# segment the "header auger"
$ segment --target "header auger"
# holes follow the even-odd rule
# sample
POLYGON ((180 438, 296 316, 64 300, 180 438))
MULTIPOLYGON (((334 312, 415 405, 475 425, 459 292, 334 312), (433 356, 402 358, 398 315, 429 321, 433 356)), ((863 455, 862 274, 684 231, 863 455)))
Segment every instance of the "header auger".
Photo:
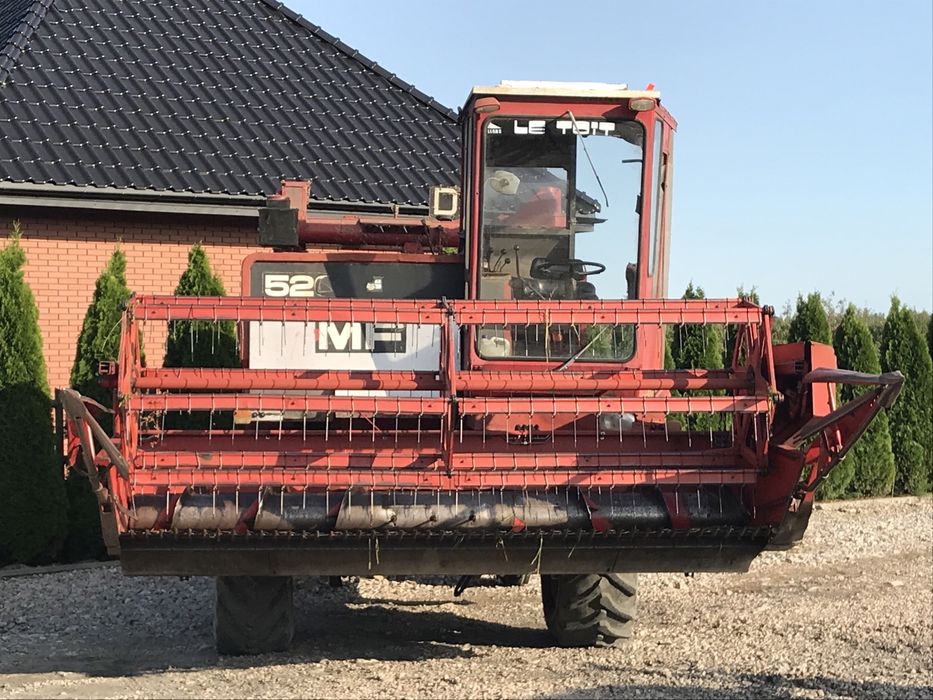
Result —
MULTIPOLYGON (((463 114, 464 170, 461 188, 435 191, 432 217, 326 215, 307 211, 309 183, 286 182, 261 215, 260 240, 275 249, 244 261, 242 298, 133 297, 124 315, 120 356, 105 379, 114 387, 114 436, 107 438, 77 393, 63 390, 74 462, 81 456, 99 496, 109 546, 128 574, 217 575, 219 612, 233 598, 268 619, 295 575, 541 574, 547 623, 561 644, 606 644, 631 634, 636 571, 743 571, 763 548, 791 546, 806 528, 815 489, 900 387, 901 375, 868 376, 837 370, 831 348, 813 343, 772 346, 771 309, 743 300, 666 300, 673 122, 654 92, 593 84, 509 83, 474 90, 463 114), (187 321, 234 324, 242 366, 228 369, 146 367, 141 360, 140 337, 187 321), (666 332, 729 325, 736 341, 725 369, 663 369, 666 332), (842 407, 835 406, 835 383, 866 384, 866 393, 842 407)), ((258 651, 287 645, 290 627, 258 639, 255 624, 218 614, 218 643, 222 651, 258 651)))

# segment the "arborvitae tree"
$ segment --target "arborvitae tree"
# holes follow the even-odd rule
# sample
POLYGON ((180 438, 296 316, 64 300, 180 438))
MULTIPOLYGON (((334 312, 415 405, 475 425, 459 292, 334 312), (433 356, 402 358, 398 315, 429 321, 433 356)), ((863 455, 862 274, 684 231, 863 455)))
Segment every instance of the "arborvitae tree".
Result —
POLYGON ((906 376, 900 396, 889 412, 892 442, 897 469, 894 491, 919 494, 929 489, 933 470, 933 407, 930 402, 933 391, 933 366, 928 348, 910 310, 901 306, 900 302, 895 296, 885 323, 882 340, 880 363, 884 371, 900 370, 906 376))
MULTIPOLYGON (((98 380, 98 366, 101 361, 117 360, 121 334, 120 324, 124 306, 131 293, 126 282, 126 262, 124 254, 117 249, 96 282, 92 301, 86 313, 78 340, 75 360, 71 373, 71 386, 83 395, 93 399, 110 408, 112 401, 111 392, 101 386, 98 380)), ((63 554, 66 560, 73 561, 104 558, 107 554, 102 539, 98 504, 86 475, 72 469, 66 480, 66 491, 68 499, 68 530, 63 554)), ((102 426, 109 432, 113 426, 109 415, 103 415, 98 418, 102 426)))
POLYGON ((785 344, 789 342, 789 322, 788 318, 782 315, 775 315, 772 320, 772 342, 774 345, 785 344))
POLYGON ((827 344, 832 344, 832 334, 820 293, 815 292, 808 295, 805 300, 802 296, 798 297, 795 316, 790 320, 788 342, 812 341, 827 344))
MULTIPOLYGON (((163 367, 190 367, 219 368, 239 366, 235 326, 233 321, 212 322, 208 321, 179 321, 170 324, 163 367)), ((212 271, 205 251, 199 243, 189 251, 188 265, 175 290, 175 294, 181 296, 225 296, 224 284, 212 271)), ((212 417, 206 413, 168 415, 166 421, 167 427, 182 428, 218 428, 232 423, 232 412, 218 412, 212 417)))
MULTIPOLYGON (((168 367, 199 367, 212 368, 235 367, 239 364, 234 323, 229 321, 215 323, 208 321, 182 321, 171 323, 163 366, 168 367)), ((225 296, 224 284, 212 271, 206 253, 200 244, 196 244, 189 252, 188 265, 175 290, 175 294, 181 296, 225 296)))
MULTIPOLYGON (((808 341, 831 344, 832 340, 830 327, 823 301, 819 293, 813 292, 805 298, 798 296, 796 307, 796 311, 789 324, 788 343, 808 341)), ((853 477, 853 463, 844 460, 833 471, 816 494, 821 497, 837 497, 844 493, 853 477)))
MULTIPOLYGON (((723 357, 723 367, 731 367, 732 363, 738 327, 734 325, 726 325, 725 330, 726 342, 723 357)), ((739 298, 746 298, 756 305, 760 305, 760 299, 756 288, 753 288, 747 293, 742 286, 737 289, 737 294, 739 298)))
POLYGON ((665 341, 664 364, 664 369, 667 370, 676 369, 673 358, 672 353, 673 332, 675 327, 667 326, 665 329, 665 341))
MULTIPOLYGON (((895 465, 887 414, 882 410, 875 418, 862 436, 851 449, 841 464, 836 467, 824 483, 821 495, 828 498, 837 498, 845 496, 874 496, 890 494, 894 483, 895 465)), ((839 368, 877 375, 881 370, 878 354, 869 329, 854 305, 849 305, 834 333, 833 342, 839 368)), ((840 390, 840 401, 845 403, 868 391, 870 387, 843 385, 840 390)))
MULTIPOLYGON (((712 324, 705 325, 691 324, 673 325, 672 332, 671 354, 675 367, 682 369, 722 369, 723 330, 721 326, 712 324)), ((688 286, 682 298, 686 300, 706 298, 702 288, 693 286, 692 281, 688 286)))
POLYGON ((98 381, 98 368, 100 361, 116 361, 119 350, 121 329, 120 325, 124 307, 131 294, 126 281, 126 258, 119 249, 114 251, 106 267, 97 279, 91 303, 86 313, 78 339, 75 358, 70 377, 71 386, 83 395, 92 398, 108 408, 111 403, 111 391, 103 388, 98 381))
MULTIPOLYGON (((704 325, 684 324, 671 327, 670 359, 676 369, 721 369, 723 365, 723 347, 724 339, 722 326, 713 324, 704 325)), ((714 422, 716 417, 709 414, 691 414, 679 417, 687 430, 707 431, 713 423, 714 430, 719 425, 714 422)), ((703 289, 695 286, 690 282, 682 298, 686 300, 706 298, 703 289)), ((694 395, 708 395, 716 392, 690 392, 694 395)))
POLYGON ((51 416, 51 405, 37 309, 33 295, 24 278, 25 253, 19 243, 20 227, 14 223, 12 239, 0 252, 0 564, 15 562, 32 564, 50 562, 59 552, 64 535, 67 514, 61 466, 57 460, 51 416))
POLYGON ((928 323, 927 335, 928 349, 932 360, 933 358, 933 316, 932 314, 928 323))

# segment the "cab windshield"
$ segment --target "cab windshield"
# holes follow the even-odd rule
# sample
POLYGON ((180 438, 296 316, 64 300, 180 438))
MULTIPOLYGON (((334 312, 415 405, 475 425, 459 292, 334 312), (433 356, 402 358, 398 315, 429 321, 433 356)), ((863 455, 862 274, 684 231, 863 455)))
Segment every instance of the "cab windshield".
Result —
MULTIPOLYGON (((634 297, 644 133, 639 122, 578 119, 570 113, 555 119, 494 118, 486 123, 482 193, 480 299, 551 300, 616 300, 634 297)), ((634 330, 631 326, 591 325, 532 326, 486 326, 479 332, 478 349, 480 356, 556 360, 625 361, 634 353, 634 330)))

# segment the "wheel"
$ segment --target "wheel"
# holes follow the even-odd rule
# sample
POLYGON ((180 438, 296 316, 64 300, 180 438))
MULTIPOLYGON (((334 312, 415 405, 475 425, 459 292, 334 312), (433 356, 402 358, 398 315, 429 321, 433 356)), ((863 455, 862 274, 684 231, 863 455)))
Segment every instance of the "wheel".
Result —
POLYGON ((542 595, 545 618, 548 629, 561 647, 582 647, 591 646, 606 647, 632 637, 636 615, 637 593, 637 574, 612 574, 563 575, 541 575, 542 595))
POLYGON ((501 575, 497 576, 498 582, 501 585, 507 587, 516 587, 523 586, 529 583, 531 576, 530 574, 523 574, 521 575, 501 575))
POLYGON ((293 577, 271 577, 227 576, 216 578, 215 632, 217 653, 232 655, 256 654, 286 650, 290 644, 294 633, 293 577))

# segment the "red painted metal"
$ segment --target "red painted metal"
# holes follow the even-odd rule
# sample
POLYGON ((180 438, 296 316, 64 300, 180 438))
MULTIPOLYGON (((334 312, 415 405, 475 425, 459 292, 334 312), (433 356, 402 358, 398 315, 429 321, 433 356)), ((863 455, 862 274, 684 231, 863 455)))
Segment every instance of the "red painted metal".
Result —
MULTIPOLYGON (((449 409, 448 399, 401 398, 392 396, 337 396, 246 394, 195 394, 161 393, 148 395, 135 395, 126 399, 125 406, 129 411, 287 411, 349 413, 368 415, 446 415, 449 409)), ((457 403, 459 413, 468 415, 511 414, 570 414, 579 415, 626 412, 641 415, 652 413, 766 413, 771 409, 768 398, 750 397, 698 396, 658 397, 513 397, 462 398, 457 403)))
POLYGON ((325 215, 309 213, 310 183, 306 181, 287 180, 282 182, 280 192, 268 198, 273 201, 284 201, 297 212, 298 240, 302 245, 336 245, 366 247, 401 246, 412 242, 427 248, 458 247, 460 230, 459 221, 444 221, 432 218, 400 215, 392 216, 325 215))
MULTIPOLYGON (((279 467, 341 469, 354 467, 380 469, 444 469, 440 431, 426 431, 416 438, 414 430, 403 431, 401 435, 385 431, 371 431, 364 428, 351 435, 348 430, 332 431, 327 437, 322 430, 262 434, 258 437, 236 433, 232 439, 223 429, 211 436, 205 431, 194 436, 170 432, 161 438, 152 434, 136 453, 134 464, 139 469, 214 467, 228 469, 279 467)), ((591 432, 576 435, 557 434, 545 442, 526 444, 506 442, 503 438, 483 440, 476 431, 464 431, 464 437, 455 436, 457 451, 448 467, 467 471, 526 470, 541 471, 590 467, 646 469, 699 468, 723 469, 743 463, 742 451, 735 447, 712 447, 701 432, 689 441, 684 437, 673 443, 665 443, 663 436, 653 435, 647 440, 636 434, 602 437, 591 432)))
POLYGON ((157 369, 141 368, 135 382, 136 390, 196 391, 213 390, 277 390, 281 391, 364 390, 422 391, 438 390, 443 386, 435 372, 402 370, 367 371, 307 371, 252 369, 157 369))
POLYGON ((651 328, 667 323, 735 323, 751 348, 761 344, 768 313, 741 300, 586 302, 451 301, 136 297, 131 301, 124 324, 118 384, 123 450, 132 469, 121 496, 125 508, 134 495, 170 494, 189 488, 436 489, 630 488, 639 484, 678 489, 707 485, 754 486, 766 461, 767 431, 753 438, 747 414, 771 415, 773 377, 763 376, 756 351, 746 353, 753 361, 723 370, 665 370, 603 364, 566 370, 532 371, 518 362, 491 363, 478 370, 460 367, 455 350, 469 327, 484 324, 630 323, 651 328), (139 328, 176 320, 235 321, 241 333, 252 323, 339 321, 411 323, 441 329, 441 355, 436 371, 308 371, 229 369, 152 369, 141 366, 139 328), (249 431, 214 427, 198 432, 153 430, 163 411, 199 412, 244 411, 279 414, 280 420, 249 431), (717 413, 730 418, 717 431, 691 433, 667 424, 667 418, 690 413, 717 413), (636 414, 641 424, 612 432, 599 422, 601 415, 636 414), (379 395, 386 391, 428 391, 430 396, 379 395), (376 391, 370 396, 332 395, 350 389, 376 391), (707 394, 671 395, 674 390, 707 394))
POLYGON ((131 411, 228 411, 232 410, 325 412, 338 413, 345 412, 369 415, 446 415, 449 409, 448 402, 444 399, 403 398, 391 396, 371 397, 365 396, 301 395, 273 395, 260 393, 246 394, 162 394, 136 395, 126 399, 126 408, 131 411))
POLYGON ((763 313, 761 307, 748 305, 740 300, 711 300, 551 301, 452 300, 442 304, 438 301, 365 299, 296 299, 207 297, 139 296, 131 301, 130 311, 138 321, 185 321, 316 322, 392 322, 419 325, 442 325, 449 318, 462 325, 533 324, 628 324, 656 326, 666 324, 761 324, 763 313))
POLYGON ((649 397, 614 397, 610 398, 594 397, 510 397, 462 399, 457 403, 462 413, 471 414, 526 414, 543 413, 580 415, 629 412, 639 416, 648 413, 766 413, 770 410, 770 400, 766 397, 679 396, 649 397))
POLYGON ((714 470, 710 469, 680 470, 653 469, 649 470, 574 469, 544 473, 534 471, 514 472, 506 468, 497 470, 457 472, 451 476, 445 471, 428 472, 393 470, 323 471, 267 468, 220 472, 213 470, 182 468, 136 472, 133 478, 134 492, 141 494, 163 493, 165 488, 185 488, 192 487, 256 489, 275 487, 313 488, 331 490, 362 489, 388 490, 401 489, 417 489, 448 491, 498 489, 541 489, 571 487, 582 488, 627 488, 644 485, 660 485, 694 487, 698 485, 738 485, 755 483, 755 470, 714 470))
MULTIPOLYGON (((567 103, 533 97, 497 100, 497 112, 466 110, 464 118, 464 219, 456 223, 402 216, 367 217, 308 214, 308 183, 287 180, 277 196, 298 211, 299 240, 331 247, 302 253, 261 253, 246 259, 242 289, 249 289, 249 267, 259 262, 459 263, 468 267, 466 299, 300 299, 139 296, 130 300, 122 325, 120 354, 114 378, 116 443, 96 457, 105 475, 118 531, 136 528, 131 512, 136 496, 155 497, 166 504, 145 527, 167 530, 178 498, 189 491, 257 494, 269 490, 342 494, 356 489, 441 491, 553 489, 622 490, 643 487, 662 497, 673 530, 691 527, 687 506, 705 488, 725 490, 745 508, 747 524, 777 528, 794 514, 805 512, 814 490, 881 408, 894 400, 900 380, 895 376, 869 377, 836 371, 831 348, 814 344, 771 346, 771 309, 742 300, 665 300, 668 268, 673 120, 662 106, 643 112, 630 112, 628 102, 587 98, 567 103), (572 108, 576 118, 635 119, 645 127, 642 192, 653 188, 655 120, 660 119, 667 194, 656 251, 649 250, 653 211, 639 218, 637 299, 621 301, 541 301, 477 300, 480 263, 480 192, 483 175, 482 144, 489 116, 560 117, 572 108), (139 336, 148 328, 189 321, 234 321, 243 354, 251 324, 291 322, 304 324, 313 335, 319 323, 395 323, 423 327, 440 339, 437 366, 428 370, 310 371, 255 369, 157 369, 144 367, 139 336), (636 354, 625 362, 555 359, 479 358, 475 341, 479 326, 532 326, 630 325, 634 332, 636 354), (666 326, 731 324, 737 338, 731 364, 726 369, 663 370, 666 326), (195 431, 162 429, 168 412, 210 413, 209 428, 195 431), (875 386, 847 406, 835 407, 835 383, 875 386), (263 416, 247 429, 231 428, 227 411, 263 416), (689 428, 698 413, 716 417, 702 431, 689 428), (123 475, 110 465, 118 448, 123 475), (455 246, 462 256, 443 253, 455 246)), ((80 428, 69 419, 72 439, 80 428)))
MULTIPOLYGON (((431 391, 441 389, 443 384, 436 372, 400 370, 358 371, 307 371, 252 369, 222 369, 140 368, 134 384, 137 390, 193 391, 216 390, 278 390, 282 391, 349 390, 431 391)), ((457 373, 457 387, 464 392, 486 392, 501 391, 504 385, 509 391, 590 392, 610 391, 713 390, 754 390, 754 381, 736 375, 732 370, 633 370, 616 371, 546 373, 512 370, 495 372, 477 371, 461 371, 457 373)))

